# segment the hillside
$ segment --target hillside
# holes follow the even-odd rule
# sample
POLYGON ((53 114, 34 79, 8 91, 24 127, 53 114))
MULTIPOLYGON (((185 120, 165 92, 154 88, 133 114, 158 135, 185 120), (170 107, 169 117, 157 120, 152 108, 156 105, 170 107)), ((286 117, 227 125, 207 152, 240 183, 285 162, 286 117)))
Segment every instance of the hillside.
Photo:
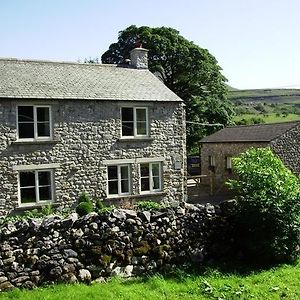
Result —
POLYGON ((230 87, 229 92, 229 98, 234 102, 238 101, 247 102, 256 102, 277 103, 291 103, 300 102, 300 89, 264 89, 242 90, 233 90, 230 87))
POLYGON ((242 90, 235 90, 229 89, 229 99, 234 103, 237 116, 235 117, 234 121, 238 124, 252 124, 259 123, 282 122, 300 120, 300 89, 264 89, 242 90))

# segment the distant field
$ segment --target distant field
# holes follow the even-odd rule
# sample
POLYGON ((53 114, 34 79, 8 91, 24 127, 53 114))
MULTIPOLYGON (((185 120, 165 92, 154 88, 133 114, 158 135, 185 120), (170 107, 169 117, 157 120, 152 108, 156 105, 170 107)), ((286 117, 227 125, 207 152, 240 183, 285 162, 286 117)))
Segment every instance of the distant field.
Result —
POLYGON ((282 116, 278 116, 275 114, 266 115, 258 114, 260 115, 254 114, 243 114, 235 117, 234 120, 235 122, 239 121, 243 119, 250 119, 254 117, 258 117, 263 119, 265 123, 274 123, 285 122, 296 121, 300 121, 300 115, 294 114, 289 114, 285 117, 281 115, 282 116))
POLYGON ((230 99, 234 102, 239 100, 245 102, 257 102, 278 103, 300 103, 300 89, 265 89, 243 90, 234 90, 230 89, 228 94, 230 99))
POLYGON ((300 120, 300 89, 267 89, 245 90, 237 90, 229 89, 229 99, 233 102, 237 116, 233 120, 239 124, 268 123, 295 121, 300 120))

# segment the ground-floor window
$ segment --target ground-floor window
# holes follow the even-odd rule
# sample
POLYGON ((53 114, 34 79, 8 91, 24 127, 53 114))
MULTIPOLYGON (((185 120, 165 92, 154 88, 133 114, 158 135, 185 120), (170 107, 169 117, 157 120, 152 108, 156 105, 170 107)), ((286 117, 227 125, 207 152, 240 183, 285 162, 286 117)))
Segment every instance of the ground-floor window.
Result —
POLYGON ((54 191, 53 180, 53 170, 27 170, 19 172, 19 197, 21 205, 30 205, 35 204, 52 201, 54 200, 54 194, 53 189, 54 191))
POLYGON ((127 195, 131 193, 131 182, 130 169, 130 165, 128 164, 124 164, 126 165, 110 165, 107 167, 108 175, 108 195, 111 196, 116 196, 127 195))
POLYGON ((162 187, 161 165, 161 163, 159 162, 152 162, 150 163, 141 163, 140 166, 140 186, 141 192, 152 192, 161 191, 162 187))

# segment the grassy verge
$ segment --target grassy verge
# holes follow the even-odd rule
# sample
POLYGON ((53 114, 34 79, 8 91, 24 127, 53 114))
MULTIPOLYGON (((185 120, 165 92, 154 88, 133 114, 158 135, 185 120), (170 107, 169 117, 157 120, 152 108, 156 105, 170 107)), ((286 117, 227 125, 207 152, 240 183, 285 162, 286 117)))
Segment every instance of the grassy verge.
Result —
POLYGON ((279 116, 275 114, 270 114, 266 115, 260 114, 242 114, 244 115, 239 115, 234 118, 234 121, 239 121, 243 119, 250 119, 254 117, 257 118, 257 117, 262 118, 265 122, 266 123, 277 123, 281 122, 298 121, 300 120, 300 115, 296 114, 289 114, 286 116, 279 115, 281 116, 279 116))
POLYGON ((179 273, 175 276, 171 278, 164 278, 158 275, 143 279, 135 279, 127 280, 113 279, 107 283, 87 285, 80 284, 76 285, 56 285, 48 287, 36 289, 31 291, 25 290, 15 290, 0 294, 0 299, 44 300, 49 299, 70 299, 74 300, 91 299, 112 299, 116 300, 121 299, 136 300, 141 299, 145 300, 168 299, 216 299, 220 300, 224 299, 300 299, 300 263, 291 267, 284 265, 270 270, 250 273, 246 275, 236 274, 229 274, 215 270, 209 270, 201 275, 197 275, 185 273, 179 273))

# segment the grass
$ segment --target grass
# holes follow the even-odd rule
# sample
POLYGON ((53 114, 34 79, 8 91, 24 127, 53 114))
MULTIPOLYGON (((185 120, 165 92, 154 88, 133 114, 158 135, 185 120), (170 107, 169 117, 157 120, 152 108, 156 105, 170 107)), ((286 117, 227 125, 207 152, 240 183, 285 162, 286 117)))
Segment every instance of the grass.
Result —
POLYGON ((276 123, 280 122, 299 121, 300 119, 300 115, 296 114, 289 114, 286 116, 281 115, 279 116, 274 113, 275 114, 262 115, 264 114, 245 114, 239 115, 234 118, 234 121, 238 121, 242 119, 250 119, 254 117, 258 117, 263 119, 265 122, 266 123, 276 123))
POLYGON ((91 299, 137 300, 140 299, 146 300, 173 299, 216 299, 220 300, 224 299, 289 299, 300 299, 300 290, 299 286, 300 272, 300 263, 293 266, 289 265, 284 265, 268 270, 249 273, 245 275, 238 273, 226 273, 213 269, 207 270, 201 275, 197 275, 178 271, 177 275, 169 278, 164 278, 158 275, 143 279, 135 279, 127 280, 113 279, 107 283, 87 285, 80 284, 72 285, 57 285, 36 289, 31 291, 18 289, 0 294, 0 300, 9 299, 35 300, 58 299, 70 299, 74 300, 91 299))

